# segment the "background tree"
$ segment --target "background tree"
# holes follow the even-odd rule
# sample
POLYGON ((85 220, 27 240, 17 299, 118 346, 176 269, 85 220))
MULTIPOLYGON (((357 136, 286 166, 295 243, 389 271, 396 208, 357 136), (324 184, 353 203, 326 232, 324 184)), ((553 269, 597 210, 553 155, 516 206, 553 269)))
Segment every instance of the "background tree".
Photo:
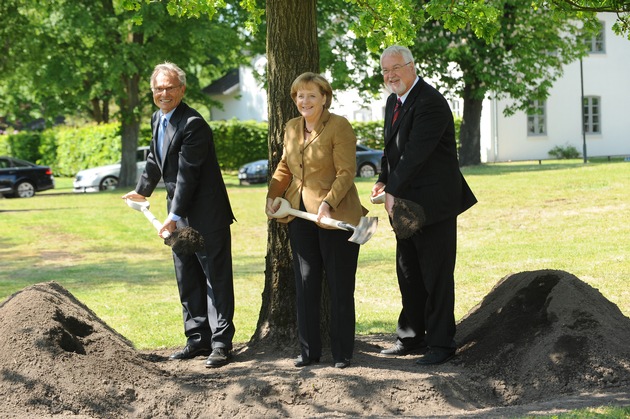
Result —
POLYGON ((221 76, 227 67, 235 67, 242 60, 239 16, 228 7, 212 21, 206 17, 189 19, 170 15, 165 4, 157 2, 139 5, 135 11, 127 11, 121 7, 124 0, 105 0, 97 2, 86 0, 70 2, 59 0, 40 2, 33 0, 5 0, 1 6, 0 78, 0 114, 10 121, 27 120, 41 117, 49 122, 61 115, 71 114, 101 122, 110 119, 110 103, 115 108, 115 115, 121 122, 122 152, 122 165, 119 185, 125 187, 135 186, 136 166, 135 157, 141 120, 146 120, 153 108, 148 79, 155 64, 166 60, 175 62, 187 71, 191 87, 187 92, 187 100, 207 104, 211 100, 200 92, 199 84, 221 76))
POLYGON ((430 19, 423 24, 418 22, 417 38, 411 48, 420 61, 421 74, 439 78, 443 86, 464 100, 463 116, 460 134, 460 165, 480 165, 480 125, 483 100, 490 94, 497 98, 509 97, 516 102, 504 110, 507 115, 518 109, 527 110, 532 100, 545 100, 554 81, 560 77, 565 65, 586 54, 587 50, 582 40, 584 35, 597 30, 597 22, 592 14, 585 15, 580 12, 568 12, 555 9, 537 9, 517 0, 509 0, 494 4, 501 16, 497 20, 498 28, 491 39, 478 38, 468 26, 452 31, 447 29, 438 20, 430 19))

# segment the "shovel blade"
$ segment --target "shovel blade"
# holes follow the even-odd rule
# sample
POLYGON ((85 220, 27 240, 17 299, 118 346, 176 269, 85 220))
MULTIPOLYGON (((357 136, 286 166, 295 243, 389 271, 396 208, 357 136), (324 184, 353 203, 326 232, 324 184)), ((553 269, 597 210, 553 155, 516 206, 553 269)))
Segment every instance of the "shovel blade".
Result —
POLYGON ((365 244, 373 235, 376 232, 378 224, 378 217, 361 217, 361 218, 357 226, 354 227, 353 235, 348 239, 348 241, 356 243, 360 245, 365 244))

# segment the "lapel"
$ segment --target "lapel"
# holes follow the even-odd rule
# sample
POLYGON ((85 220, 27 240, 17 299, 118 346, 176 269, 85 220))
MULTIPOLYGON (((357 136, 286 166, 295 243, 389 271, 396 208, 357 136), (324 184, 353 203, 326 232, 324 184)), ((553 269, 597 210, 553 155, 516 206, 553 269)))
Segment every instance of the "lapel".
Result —
POLYGON ((164 131, 163 146, 161 151, 162 159, 161 164, 164 165, 165 161, 167 155, 173 139, 178 130, 180 122, 187 107, 182 101, 177 107, 171 116, 170 120, 167 124, 165 132, 164 131))
POLYGON ((391 122, 393 115, 393 110, 397 99, 397 95, 393 94, 388 97, 386 107, 386 130, 385 147, 393 138, 397 137, 397 133, 403 120, 408 112, 413 106, 421 91, 425 81, 420 77, 416 85, 412 88, 402 106, 400 109, 398 117, 396 121, 392 126, 391 122))
MULTIPOLYGON (((323 131, 330 119, 331 113, 326 109, 324 109, 322 114, 317 124, 311 133, 310 138, 306 143, 304 133, 301 129, 301 136, 304 143, 304 148, 306 148, 315 141, 316 141, 323 131)), ((302 116, 301 127, 303 127, 305 122, 302 116)))

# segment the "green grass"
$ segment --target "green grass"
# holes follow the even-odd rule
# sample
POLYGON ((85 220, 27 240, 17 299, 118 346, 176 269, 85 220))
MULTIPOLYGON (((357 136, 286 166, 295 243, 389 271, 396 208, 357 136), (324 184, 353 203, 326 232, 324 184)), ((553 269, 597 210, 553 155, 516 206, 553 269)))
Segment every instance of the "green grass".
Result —
MULTIPOLYGON (((456 272, 456 317, 460 319, 483 298, 502 277, 517 272, 542 269, 566 270, 598 289, 626 315, 630 315, 630 291, 626 284, 630 274, 630 226, 626 217, 629 213, 630 163, 602 162, 584 164, 579 160, 536 163, 491 164, 463 170, 480 202, 459 218, 458 258, 456 272)), ((35 282, 58 281, 112 327, 128 338, 140 349, 176 347, 183 342, 181 311, 169 248, 162 244, 151 225, 140 213, 128 208, 120 198, 124 191, 89 194, 72 194, 71 178, 60 178, 54 190, 42 193, 31 199, 0 199, 0 227, 4 233, 0 238, 0 300, 35 282)), ((236 342, 246 342, 253 334, 260 309, 264 278, 267 232, 267 221, 264 211, 265 185, 239 186, 235 175, 225 176, 237 221, 232 228, 236 302, 236 342)), ((394 255, 395 240, 382 206, 370 205, 368 198, 374 179, 356 179, 364 204, 380 221, 378 233, 361 249, 356 292, 358 334, 393 333, 400 306, 400 298, 395 276, 394 255)), ((165 216, 165 193, 161 189, 151 197, 151 210, 159 219, 165 216)))

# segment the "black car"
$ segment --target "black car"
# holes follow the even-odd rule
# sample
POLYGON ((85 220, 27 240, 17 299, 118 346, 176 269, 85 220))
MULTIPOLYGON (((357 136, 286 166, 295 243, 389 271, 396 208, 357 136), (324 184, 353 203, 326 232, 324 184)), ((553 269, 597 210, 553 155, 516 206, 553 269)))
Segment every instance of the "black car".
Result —
MULTIPOLYGON (((372 149, 363 145, 357 144, 356 149, 357 172, 356 176, 367 178, 375 175, 381 172, 381 159, 383 155, 382 151, 372 149)), ((267 181, 268 161, 264 159, 248 163, 240 167, 238 175, 240 185, 247 184, 263 183, 267 181)))
POLYGON ((8 198, 13 197, 27 198, 32 197, 38 192, 54 188, 54 179, 51 168, 47 166, 42 166, 26 161, 10 157, 2 156, 0 159, 0 193, 8 198))

